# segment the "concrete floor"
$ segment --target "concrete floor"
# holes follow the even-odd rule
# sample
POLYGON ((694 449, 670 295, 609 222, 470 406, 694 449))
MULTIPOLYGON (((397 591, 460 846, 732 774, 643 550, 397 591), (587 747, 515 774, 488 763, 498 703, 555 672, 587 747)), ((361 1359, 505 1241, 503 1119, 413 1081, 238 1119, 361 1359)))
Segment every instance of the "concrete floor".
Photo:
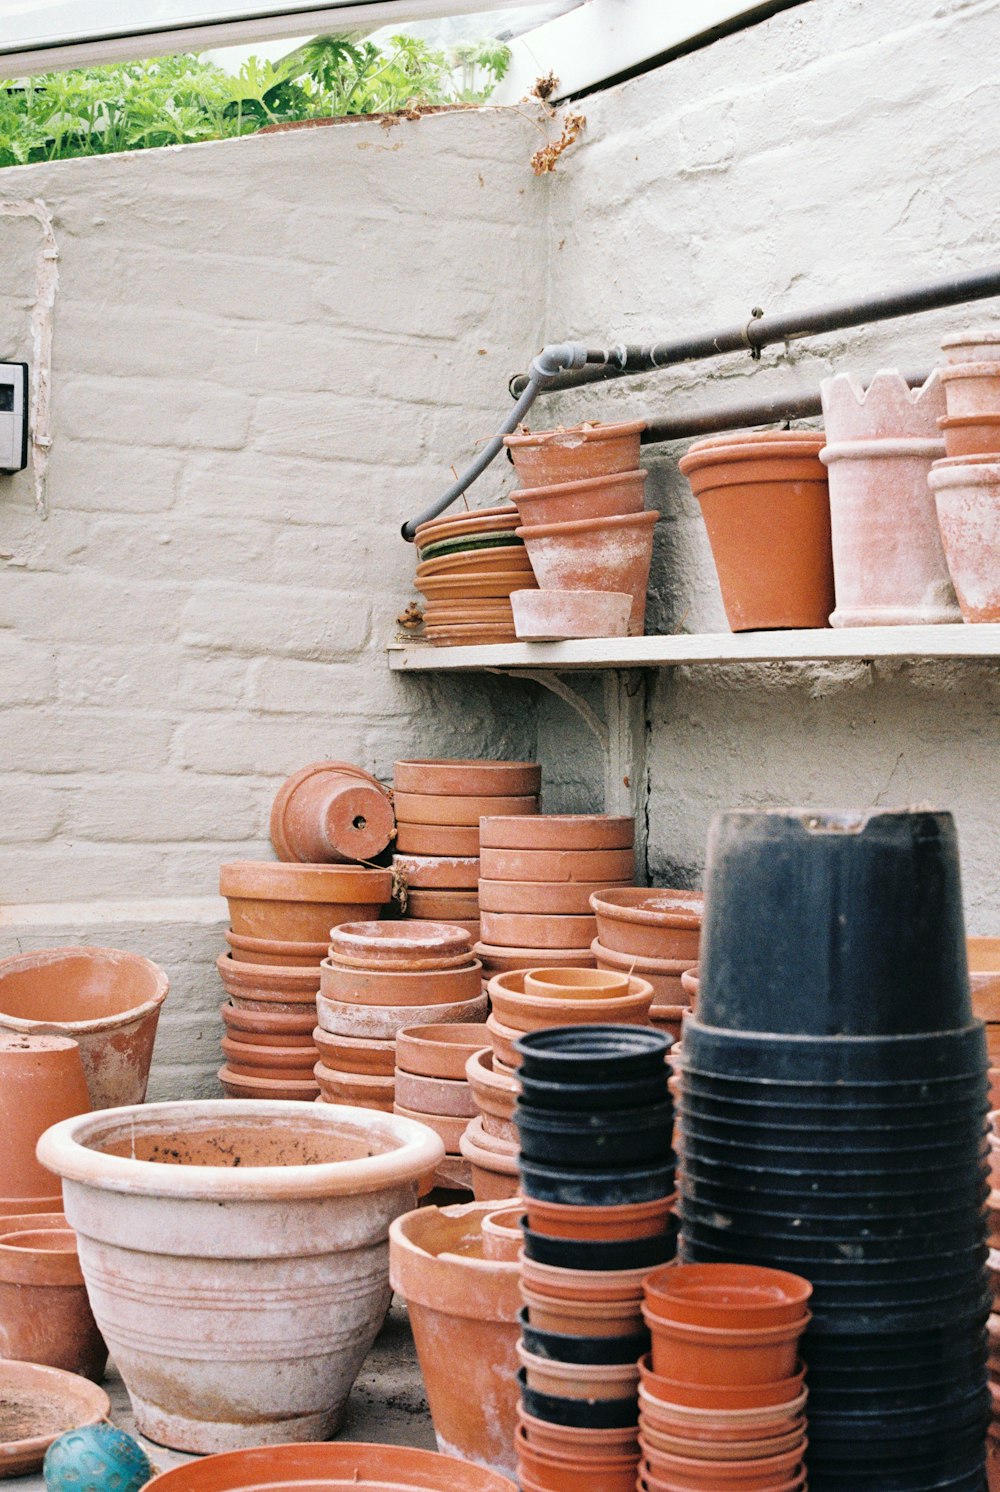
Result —
MULTIPOLYGON (((361 1370, 349 1402, 346 1423, 337 1439, 435 1449, 435 1440, 404 1303, 395 1297, 387 1320, 361 1370)), ((120 1378, 111 1364, 104 1386, 112 1401, 112 1422, 131 1434, 136 1434, 128 1396, 120 1378)), ((195 1458, 162 1448, 136 1435, 157 1469, 166 1470, 195 1458)), ((12 1492, 43 1492, 44 1482, 40 1472, 5 1481, 12 1492)))

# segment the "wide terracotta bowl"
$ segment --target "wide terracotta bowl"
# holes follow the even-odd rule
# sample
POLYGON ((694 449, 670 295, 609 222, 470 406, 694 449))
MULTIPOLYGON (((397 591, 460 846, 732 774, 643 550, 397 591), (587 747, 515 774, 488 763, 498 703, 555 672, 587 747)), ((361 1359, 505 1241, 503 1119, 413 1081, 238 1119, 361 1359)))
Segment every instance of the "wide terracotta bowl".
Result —
POLYGON ((653 997, 652 987, 642 979, 631 977, 627 993, 604 998, 576 997, 571 988, 563 995, 555 995, 551 998, 529 995, 525 991, 526 970, 496 975, 489 983, 488 989, 494 1013, 501 1023, 521 1033, 556 1026, 599 1023, 647 1024, 653 997))
POLYGON ((603 947, 612 951, 652 959, 697 961, 704 900, 701 892, 636 888, 603 889, 591 896, 591 904, 597 920, 597 936, 603 947))
POLYGON ((467 1023, 443 1024, 409 1027, 399 1031, 396 1042, 396 1066, 402 1071, 423 1076, 462 1081, 467 1079, 467 1061, 489 1041, 485 1024, 474 1025, 467 1023))
POLYGON ((498 1473, 446 1455, 404 1447, 343 1442, 338 1444, 285 1444, 214 1456, 161 1473, 146 1484, 145 1492, 241 1492, 254 1492, 258 1489, 281 1489, 285 1492, 371 1492, 503 1492, 517 1492, 513 1482, 498 1473))

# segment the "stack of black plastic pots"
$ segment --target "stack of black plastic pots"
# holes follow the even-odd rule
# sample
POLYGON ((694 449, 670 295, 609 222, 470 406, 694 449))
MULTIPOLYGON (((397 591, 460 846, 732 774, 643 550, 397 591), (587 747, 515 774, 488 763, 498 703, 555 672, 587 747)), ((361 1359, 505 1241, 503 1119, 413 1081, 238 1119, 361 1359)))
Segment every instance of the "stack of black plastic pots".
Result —
POLYGON ((545 1423, 575 1428, 575 1454, 617 1459, 620 1478, 638 1463, 638 1360, 649 1342, 642 1316, 643 1280, 650 1270, 674 1257, 676 1244, 672 1103, 667 1087, 669 1038, 648 1027, 590 1025, 539 1030, 518 1039, 520 1096, 516 1111, 525 1212, 522 1270, 523 1315, 521 1451, 536 1470, 522 1466, 522 1484, 543 1486, 535 1441, 545 1423))
POLYGON ((983 1492, 984 1435, 989 1416, 984 1327, 989 1309, 984 1250, 986 1047, 983 1028, 973 1020, 969 996, 956 836, 949 814, 882 812, 854 817, 780 811, 722 814, 710 833, 698 1018, 685 1024, 681 1093, 683 1258, 694 1261, 726 1260, 776 1266, 806 1276, 814 1286, 812 1322, 803 1346, 810 1394, 808 1469, 810 1492, 983 1492))

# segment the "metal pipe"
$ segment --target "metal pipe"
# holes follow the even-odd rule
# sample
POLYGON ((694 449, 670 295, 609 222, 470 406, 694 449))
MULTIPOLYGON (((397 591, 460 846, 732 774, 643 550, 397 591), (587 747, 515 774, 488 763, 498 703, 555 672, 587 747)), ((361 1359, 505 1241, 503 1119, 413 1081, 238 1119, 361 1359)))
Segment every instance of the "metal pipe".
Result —
MULTIPOLYGON (((820 391, 808 393, 789 391, 746 403, 726 405, 698 414, 659 417, 648 420, 640 439, 644 445, 675 441, 724 430, 750 428, 783 420, 812 417, 823 413, 820 391)), ((931 370, 902 374, 909 387, 918 387, 930 377, 931 370)))
MULTIPOLYGON (((854 300, 830 304, 810 310, 771 316, 751 316, 746 322, 720 331, 642 346, 615 348, 616 355, 603 365, 562 372, 544 386, 548 393, 744 350, 756 354, 764 346, 1000 295, 1000 267, 992 267, 854 300)), ((526 384, 526 375, 516 375, 510 382, 511 395, 516 397, 526 384)))

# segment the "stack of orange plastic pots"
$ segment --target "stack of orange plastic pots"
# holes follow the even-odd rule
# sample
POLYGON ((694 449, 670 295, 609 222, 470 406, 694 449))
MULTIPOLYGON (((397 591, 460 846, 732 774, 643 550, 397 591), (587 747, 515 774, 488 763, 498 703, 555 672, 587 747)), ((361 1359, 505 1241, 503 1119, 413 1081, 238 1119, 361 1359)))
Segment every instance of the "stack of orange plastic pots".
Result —
POLYGON ((806 1306, 813 1290, 808 1281, 790 1273, 751 1266, 714 1264, 677 1266, 655 1270, 645 1281, 643 1315, 651 1335, 651 1352, 640 1364, 640 1492, 799 1492, 806 1487, 806 1437, 804 1369, 798 1359, 799 1341, 811 1316, 806 1306))

